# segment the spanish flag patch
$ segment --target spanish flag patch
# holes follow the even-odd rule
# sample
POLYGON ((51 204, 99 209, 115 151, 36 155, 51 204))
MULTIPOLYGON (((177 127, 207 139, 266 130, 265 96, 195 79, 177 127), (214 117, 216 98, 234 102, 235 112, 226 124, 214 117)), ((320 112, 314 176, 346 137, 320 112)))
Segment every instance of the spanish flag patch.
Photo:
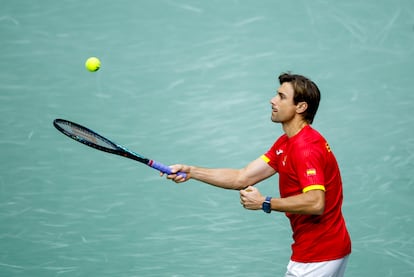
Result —
POLYGON ((308 176, 312 176, 316 175, 316 169, 312 168, 311 169, 307 169, 306 174, 308 176))

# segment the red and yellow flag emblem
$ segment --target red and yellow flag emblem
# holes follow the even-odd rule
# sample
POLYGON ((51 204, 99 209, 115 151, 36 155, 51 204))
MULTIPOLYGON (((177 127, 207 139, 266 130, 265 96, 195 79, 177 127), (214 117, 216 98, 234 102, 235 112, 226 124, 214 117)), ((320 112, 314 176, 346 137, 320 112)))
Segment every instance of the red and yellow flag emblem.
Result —
POLYGON ((316 175, 316 169, 312 168, 311 169, 307 169, 306 173, 308 177, 309 176, 313 176, 316 175))

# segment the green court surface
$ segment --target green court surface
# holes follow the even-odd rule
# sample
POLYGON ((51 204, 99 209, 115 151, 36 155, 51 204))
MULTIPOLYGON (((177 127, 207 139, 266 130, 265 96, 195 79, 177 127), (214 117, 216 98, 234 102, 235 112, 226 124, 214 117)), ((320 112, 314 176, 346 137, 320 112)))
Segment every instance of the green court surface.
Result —
MULTIPOLYGON (((353 250, 345 276, 414 276, 413 206, 414 180, 414 92, 414 1, 356 1, 201 0, 73 1, 23 1, 2 1, 0 13, 0 276, 283 276, 290 257, 291 231, 288 221, 283 214, 244 210, 240 205, 238 191, 227 191, 192 181, 178 185, 159 177, 158 172, 131 160, 97 151, 70 140, 55 130, 51 122, 56 118, 64 118, 85 125, 138 152, 167 164, 184 163, 212 167, 242 167, 265 152, 282 132, 281 126, 270 122, 270 100, 278 86, 277 77, 281 72, 290 71, 308 76, 318 84, 322 93, 322 101, 314 125, 328 140, 340 164, 344 185, 344 201, 343 210, 352 239, 353 250), (85 70, 84 63, 89 56, 98 56, 103 64, 98 72, 92 73, 85 70)), ((257 185, 264 194, 278 196, 277 176, 257 185)))

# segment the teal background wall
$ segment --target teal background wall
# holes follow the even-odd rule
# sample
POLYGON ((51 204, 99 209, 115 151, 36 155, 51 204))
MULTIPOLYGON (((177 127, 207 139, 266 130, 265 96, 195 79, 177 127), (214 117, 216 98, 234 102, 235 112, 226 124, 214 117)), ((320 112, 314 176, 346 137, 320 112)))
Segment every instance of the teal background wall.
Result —
MULTIPOLYGON (((282 132, 281 127, 270 122, 270 99, 278 86, 277 75, 288 70, 308 76, 318 84, 322 92, 322 101, 314 125, 328 139, 341 167, 344 183, 344 212, 353 241, 353 251, 346 276, 414 276, 413 172, 414 164, 413 108, 414 36, 414 2, 409 0, 383 1, 280 1, 192 0, 122 1, 2 1, 0 11, 0 276, 283 276, 290 256, 291 230, 283 214, 244 210, 239 203, 238 192, 222 190, 193 181, 178 185, 159 177, 157 172, 132 161, 90 149, 68 139, 53 129, 52 120, 59 117, 81 123, 136 151, 168 164, 185 163, 213 167, 241 167, 262 154, 282 132), (85 71, 84 62, 89 56, 98 56, 103 67, 96 73, 85 71)), ((278 195, 276 177, 257 185, 264 194, 278 195)))

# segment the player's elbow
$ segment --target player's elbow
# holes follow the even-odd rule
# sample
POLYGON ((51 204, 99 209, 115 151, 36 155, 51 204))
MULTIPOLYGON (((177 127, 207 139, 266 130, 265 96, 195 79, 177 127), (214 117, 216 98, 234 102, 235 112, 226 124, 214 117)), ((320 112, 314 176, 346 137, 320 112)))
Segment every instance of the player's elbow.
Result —
POLYGON ((315 215, 321 215, 324 213, 325 207, 325 192, 320 190, 314 190, 306 193, 309 198, 308 197, 309 203, 309 213, 315 215))
POLYGON ((234 183, 234 187, 232 187, 236 190, 241 190, 245 189, 250 186, 250 184, 244 180, 238 180, 238 181, 234 183))
POLYGON ((250 186, 253 185, 253 182, 252 182, 247 178, 241 174, 240 173, 237 179, 234 184, 235 189, 239 190, 244 189, 245 189, 250 186))
POLYGON ((317 215, 322 215, 324 212, 325 208, 324 201, 318 201, 315 203, 314 204, 312 208, 312 214, 317 215))

